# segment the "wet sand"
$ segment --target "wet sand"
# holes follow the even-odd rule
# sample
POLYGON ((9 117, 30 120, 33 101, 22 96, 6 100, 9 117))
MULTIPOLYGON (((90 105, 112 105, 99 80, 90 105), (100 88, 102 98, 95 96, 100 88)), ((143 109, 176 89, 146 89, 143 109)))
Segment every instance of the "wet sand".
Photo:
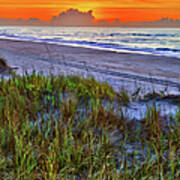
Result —
POLYGON ((50 44, 39 42, 8 40, 0 39, 0 56, 6 59, 8 64, 11 66, 19 66, 17 73, 21 74, 26 71, 30 72, 34 69, 38 72, 42 71, 46 75, 52 73, 56 75, 61 74, 79 74, 85 76, 92 76, 101 81, 107 81, 117 90, 123 88, 132 91, 139 87, 147 91, 166 89, 174 92, 178 92, 180 88, 180 59, 176 58, 161 56, 126 53, 120 53, 108 51, 77 47, 68 46, 62 45, 50 44))

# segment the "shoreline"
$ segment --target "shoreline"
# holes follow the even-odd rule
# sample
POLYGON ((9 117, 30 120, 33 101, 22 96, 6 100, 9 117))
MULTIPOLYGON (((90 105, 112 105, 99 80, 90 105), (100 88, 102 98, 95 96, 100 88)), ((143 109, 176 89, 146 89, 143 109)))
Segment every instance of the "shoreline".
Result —
POLYGON ((117 88, 122 88, 122 82, 124 87, 134 89, 138 83, 142 86, 148 86, 153 84, 154 88, 162 88, 169 87, 172 89, 176 89, 178 92, 180 88, 179 78, 180 80, 180 59, 178 58, 162 56, 138 54, 136 53, 122 53, 96 49, 90 48, 78 47, 66 45, 59 45, 52 43, 39 42, 16 40, 12 40, 0 39, 0 56, 5 58, 10 66, 17 66, 20 68, 16 73, 21 74, 25 71, 31 72, 34 68, 38 72, 43 71, 45 74, 52 73, 56 75, 61 74, 78 74, 86 76, 93 75, 97 79, 101 81, 107 80, 113 86, 117 88))
POLYGON ((180 60, 180 55, 179 57, 175 56, 171 56, 167 54, 166 55, 160 54, 157 53, 157 54, 150 52, 131 50, 121 49, 106 48, 93 46, 87 45, 81 46, 83 45, 78 44, 68 43, 57 42, 53 41, 48 41, 50 42, 46 41, 37 40, 27 39, 19 39, 9 38, 5 39, 7 38, 3 38, 1 39, 0 37, 0 40, 19 42, 24 42, 41 43, 51 45, 63 46, 68 47, 73 47, 89 49, 101 51, 116 53, 125 54, 126 54, 143 55, 163 57, 178 59, 180 60))
POLYGON ((101 51, 116 53, 124 54, 128 54, 143 55, 156 56, 173 58, 178 59, 180 60, 180 57, 171 56, 159 54, 154 54, 151 52, 134 51, 129 50, 117 49, 109 48, 109 49, 101 47, 91 46, 88 45, 82 46, 79 44, 63 43, 50 41, 48 42, 37 40, 33 40, 17 39, 3 38, 1 39, 0 37, 0 40, 11 41, 24 42, 41 43, 51 45, 63 46, 68 47, 73 47, 89 49, 101 51))
MULTIPOLYGON (((137 55, 156 57, 160 57, 169 59, 169 58, 173 59, 180 60, 180 58, 178 57, 162 55, 163 54, 154 54, 150 52, 133 51, 124 50, 112 49, 103 48, 97 47, 99 48, 88 46, 88 45, 83 47, 83 46, 75 44, 58 43, 52 42, 45 42, 37 40, 38 41, 34 40, 35 41, 31 40, 11 39, 0 38, 0 46, 2 42, 2 41, 11 43, 9 42, 25 43, 29 43, 43 45, 57 46, 65 48, 76 48, 92 50, 97 51, 101 51, 105 53, 115 53, 120 54, 133 55, 137 55)), ((0 47, 1 49, 1 45, 0 47)))

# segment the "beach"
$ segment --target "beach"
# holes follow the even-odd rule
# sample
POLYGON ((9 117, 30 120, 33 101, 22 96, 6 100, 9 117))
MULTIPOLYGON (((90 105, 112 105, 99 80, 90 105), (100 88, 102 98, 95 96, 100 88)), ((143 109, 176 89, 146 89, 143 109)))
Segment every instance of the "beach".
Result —
POLYGON ((180 80, 180 59, 172 57, 168 57, 155 55, 130 53, 122 53, 110 51, 89 48, 75 47, 76 46, 59 45, 51 43, 26 41, 12 40, 0 39, 0 56, 7 60, 7 63, 11 66, 19 67, 16 74, 22 74, 26 71, 30 73, 34 70, 37 72, 42 72, 46 75, 51 74, 57 75, 62 74, 66 75, 73 74, 81 75, 85 77, 94 77, 102 82, 106 81, 116 89, 117 91, 123 88, 132 92, 139 87, 144 91, 162 90, 165 89, 170 93, 178 93, 180 88, 179 78, 180 80))

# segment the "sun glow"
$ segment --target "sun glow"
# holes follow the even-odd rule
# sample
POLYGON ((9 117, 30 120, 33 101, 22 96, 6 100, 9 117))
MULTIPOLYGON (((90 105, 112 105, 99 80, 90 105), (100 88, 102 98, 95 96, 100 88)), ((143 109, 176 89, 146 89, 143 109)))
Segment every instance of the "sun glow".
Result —
POLYGON ((81 11, 86 12, 93 9, 93 15, 98 19, 103 19, 112 20, 116 18, 122 21, 130 21, 149 20, 153 20, 158 19, 162 17, 180 18, 180 5, 179 0, 173 0, 169 1, 165 0, 102 0, 71 0, 67 1, 63 0, 62 1, 56 0, 38 0, 34 1, 30 0, 0 0, 0 7, 1 11, 0 18, 19 18, 26 19, 31 17, 35 17, 41 20, 48 20, 52 18, 52 16, 56 16, 63 11, 65 11, 70 8, 75 8, 81 11))

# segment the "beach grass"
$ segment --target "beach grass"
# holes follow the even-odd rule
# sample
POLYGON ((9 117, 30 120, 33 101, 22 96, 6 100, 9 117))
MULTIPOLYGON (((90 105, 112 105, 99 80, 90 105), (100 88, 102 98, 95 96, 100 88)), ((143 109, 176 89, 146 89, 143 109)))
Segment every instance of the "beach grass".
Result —
MULTIPOLYGON (((110 179, 117 180, 122 179, 126 180, 135 179, 178 179, 180 174, 180 129, 179 125, 180 121, 180 111, 173 117, 166 121, 161 116, 156 106, 147 107, 146 117, 139 121, 135 119, 129 119, 129 116, 122 111, 122 107, 127 105, 135 98, 125 91, 117 92, 106 83, 101 83, 92 78, 85 78, 78 76, 53 76, 45 76, 34 71, 31 75, 27 73, 22 76, 13 74, 10 79, 6 80, 2 77, 0 81, 0 177, 3 179, 43 179, 47 180, 66 179, 110 179)), ((151 98, 157 94, 147 95, 151 98)))

